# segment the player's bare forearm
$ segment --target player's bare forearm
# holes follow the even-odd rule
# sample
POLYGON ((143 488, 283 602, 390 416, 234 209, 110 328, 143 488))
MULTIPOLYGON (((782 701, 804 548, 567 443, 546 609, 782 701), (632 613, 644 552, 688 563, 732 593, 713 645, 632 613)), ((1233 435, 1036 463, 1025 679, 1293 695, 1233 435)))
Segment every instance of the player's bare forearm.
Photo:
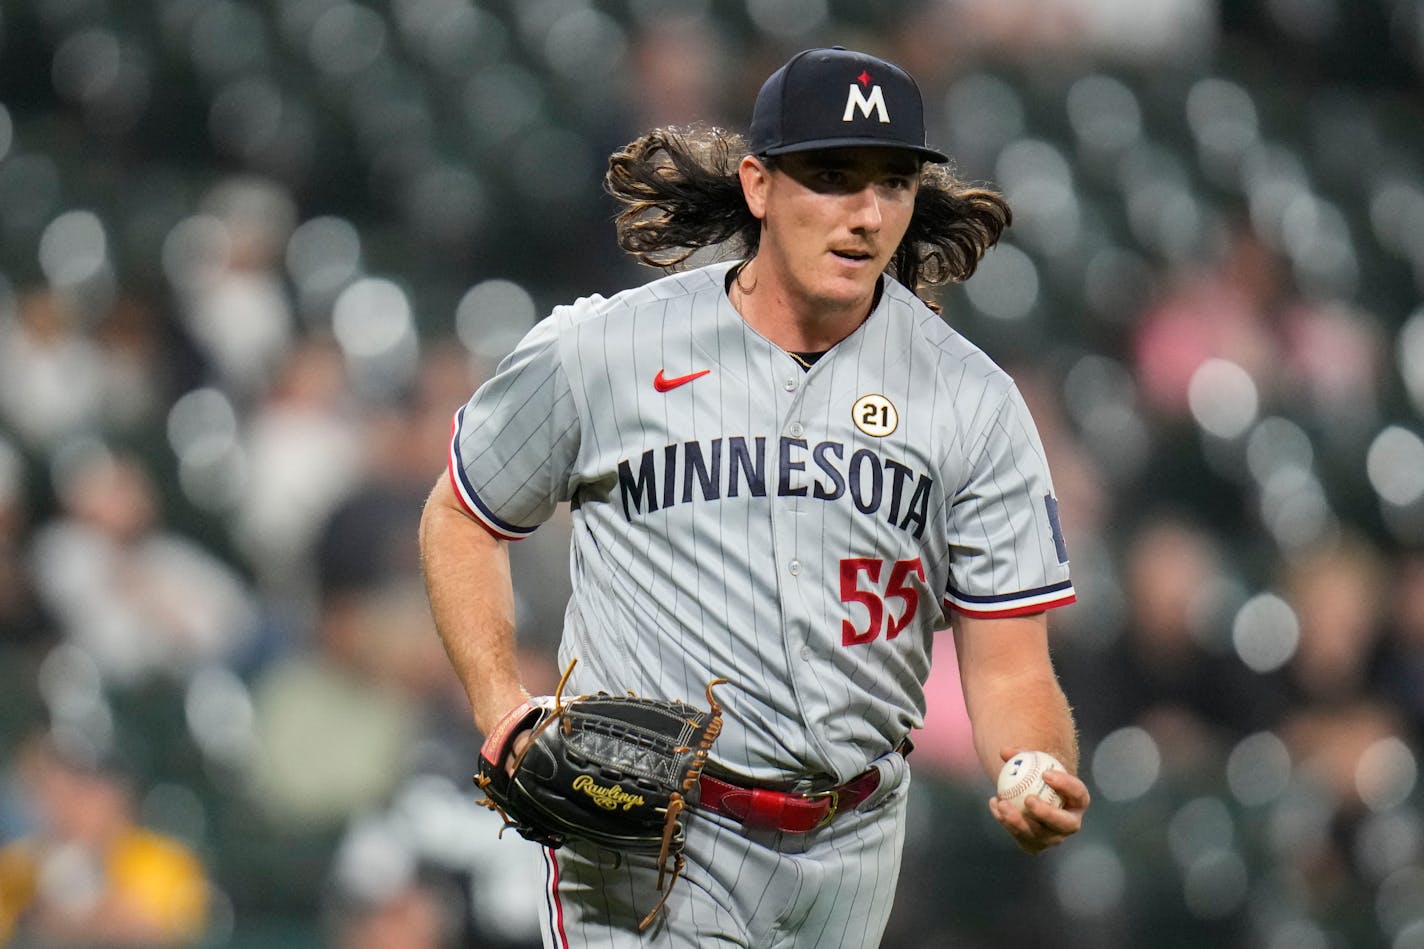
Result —
POLYGON ((953 625, 966 706, 973 728, 976 751, 988 775, 994 778, 1003 762, 1002 750, 1008 747, 1048 751, 1076 773, 1077 763, 1077 741, 1071 710, 1051 664, 1047 640, 1047 619, 1045 614, 986 620, 956 615, 953 625))
POLYGON ((527 696, 520 683, 516 654, 514 596, 506 542, 492 536, 465 511, 446 478, 440 478, 428 499, 421 518, 419 534, 422 567, 435 625, 470 702, 477 727, 487 735, 501 716, 527 696))
POLYGON ((1036 852, 1057 844, 1078 831, 1090 800, 1086 785, 1076 776, 1079 757, 1072 711, 1053 670, 1047 643, 1047 619, 1040 615, 990 620, 955 617, 955 639, 965 697, 977 753, 987 773, 995 778, 1003 764, 1019 750, 1047 751, 1061 762, 1068 773, 1049 771, 1044 780, 1061 795, 1062 807, 1056 807, 1032 795, 1022 810, 995 797, 989 802, 993 814, 1025 851, 1036 852))

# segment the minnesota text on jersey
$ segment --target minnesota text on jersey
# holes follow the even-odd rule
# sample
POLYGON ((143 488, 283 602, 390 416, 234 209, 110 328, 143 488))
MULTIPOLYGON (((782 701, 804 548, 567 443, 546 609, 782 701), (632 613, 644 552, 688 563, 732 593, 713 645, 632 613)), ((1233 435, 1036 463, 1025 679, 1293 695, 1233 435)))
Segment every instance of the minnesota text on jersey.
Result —
MULTIPOLYGON (((812 446, 806 439, 783 437, 777 438, 775 482, 771 487, 777 497, 809 497, 832 502, 847 495, 861 514, 883 516, 888 523, 921 539, 925 528, 934 484, 932 477, 866 448, 855 449, 846 459, 847 445, 833 441, 822 441, 812 446), (807 475, 808 461, 815 469, 807 475)), ((695 440, 644 451, 635 466, 626 458, 618 463, 622 508, 626 519, 695 500, 716 501, 724 496, 735 499, 744 489, 750 497, 768 497, 768 437, 729 436, 710 440, 705 446, 695 440)))

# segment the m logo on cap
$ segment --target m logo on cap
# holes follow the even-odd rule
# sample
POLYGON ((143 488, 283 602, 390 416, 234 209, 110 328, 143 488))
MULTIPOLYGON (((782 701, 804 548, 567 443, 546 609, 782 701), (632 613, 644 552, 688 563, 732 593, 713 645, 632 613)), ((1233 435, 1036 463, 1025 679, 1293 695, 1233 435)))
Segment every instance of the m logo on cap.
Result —
POLYGON ((879 84, 872 86, 869 98, 863 94, 861 86, 869 85, 871 78, 865 70, 857 78, 860 85, 850 84, 842 122, 852 122, 853 114, 857 109, 863 117, 869 119, 873 109, 880 123, 888 125, 890 121, 886 107, 883 91, 879 84))

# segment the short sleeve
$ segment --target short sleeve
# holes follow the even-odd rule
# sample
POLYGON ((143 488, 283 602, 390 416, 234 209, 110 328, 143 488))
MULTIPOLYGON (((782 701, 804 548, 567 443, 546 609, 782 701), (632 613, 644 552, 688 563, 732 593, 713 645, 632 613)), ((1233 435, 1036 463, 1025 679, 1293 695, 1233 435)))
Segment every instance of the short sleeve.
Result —
POLYGON ((560 354, 559 310, 533 328, 453 418, 448 472, 457 495, 471 514, 494 535, 511 540, 529 535, 553 513, 558 503, 567 500, 572 467, 578 451, 579 424, 560 354))
POLYGON ((1076 599, 1069 573, 1068 555, 1046 459, 1036 427, 1017 388, 1010 386, 999 408, 983 433, 966 482, 951 503, 949 531, 951 558, 949 587, 945 592, 946 608, 971 616, 987 618, 1024 615, 1071 603, 1076 599))

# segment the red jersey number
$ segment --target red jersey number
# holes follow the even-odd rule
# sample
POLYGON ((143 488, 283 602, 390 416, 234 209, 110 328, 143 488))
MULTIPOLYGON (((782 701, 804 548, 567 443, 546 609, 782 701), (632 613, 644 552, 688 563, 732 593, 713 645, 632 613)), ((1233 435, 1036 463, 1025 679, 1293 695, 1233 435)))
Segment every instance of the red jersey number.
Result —
POLYGON ((913 573, 923 586, 925 579, 924 568, 919 558, 894 562, 882 589, 879 583, 886 561, 876 558, 847 558, 840 561, 840 598, 846 604, 859 603, 867 614, 865 627, 858 627, 850 618, 842 619, 842 640, 844 647, 875 641, 884 627, 886 640, 893 639, 911 623, 919 607, 920 592, 909 580, 913 573), (897 612, 891 608, 887 613, 886 599, 900 600, 904 607, 897 612), (862 574, 867 582, 862 586, 862 574))

